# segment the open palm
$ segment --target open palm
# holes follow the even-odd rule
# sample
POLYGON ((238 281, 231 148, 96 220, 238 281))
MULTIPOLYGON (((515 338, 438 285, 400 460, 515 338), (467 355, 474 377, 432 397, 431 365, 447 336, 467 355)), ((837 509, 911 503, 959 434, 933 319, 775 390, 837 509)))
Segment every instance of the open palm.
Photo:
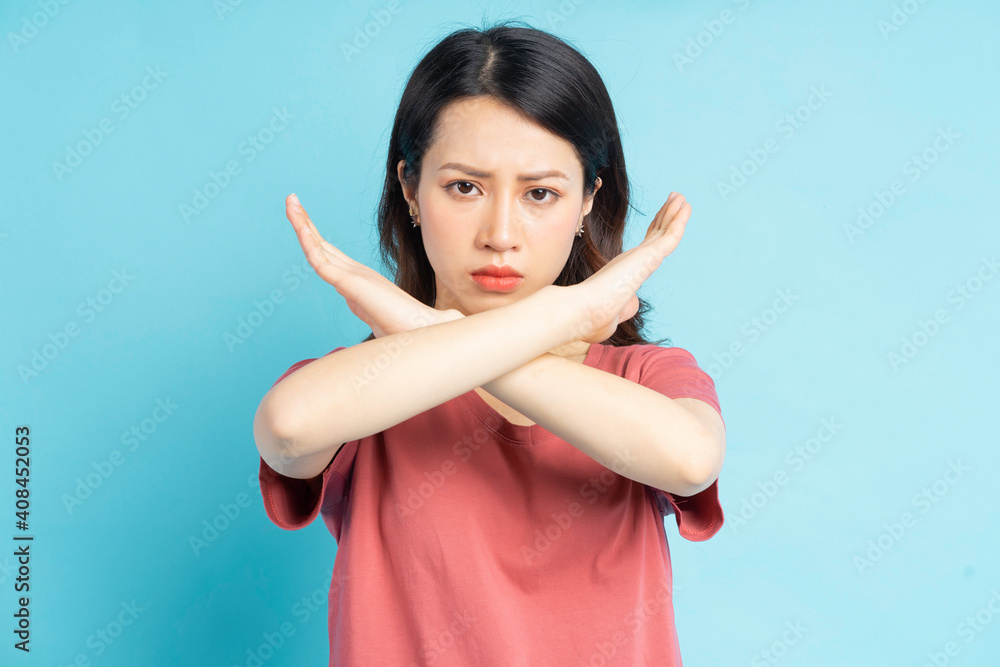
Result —
POLYGON ((317 275, 334 287, 345 300, 350 310, 370 327, 376 338, 456 319, 462 316, 458 311, 439 311, 420 302, 373 269, 351 258, 321 237, 296 196, 292 194, 286 198, 286 215, 294 228, 304 254, 317 275))
POLYGON ((600 343, 613 336, 619 323, 632 317, 638 312, 639 302, 636 293, 640 287, 662 263, 663 259, 675 250, 681 239, 691 212, 691 206, 680 193, 671 193, 652 221, 642 242, 633 248, 618 255, 587 279, 570 287, 578 299, 584 314, 578 333, 580 341, 600 343))

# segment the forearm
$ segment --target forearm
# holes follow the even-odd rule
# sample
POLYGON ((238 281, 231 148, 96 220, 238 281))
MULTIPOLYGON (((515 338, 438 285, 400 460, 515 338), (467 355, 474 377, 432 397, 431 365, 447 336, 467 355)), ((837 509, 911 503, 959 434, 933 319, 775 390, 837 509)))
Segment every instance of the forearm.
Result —
POLYGON ((267 393, 261 408, 276 437, 294 458, 313 457, 327 450, 332 454, 340 444, 377 433, 465 393, 511 371, 554 348, 577 339, 577 313, 567 301, 561 300, 563 287, 546 288, 511 304, 462 318, 364 342, 316 360, 297 370, 267 393))
POLYGON ((706 487, 704 470, 716 454, 714 440, 692 413, 662 394, 614 374, 584 365, 553 354, 543 354, 520 367, 481 386, 489 393, 606 467, 624 476, 662 490, 685 496, 693 495, 706 487))

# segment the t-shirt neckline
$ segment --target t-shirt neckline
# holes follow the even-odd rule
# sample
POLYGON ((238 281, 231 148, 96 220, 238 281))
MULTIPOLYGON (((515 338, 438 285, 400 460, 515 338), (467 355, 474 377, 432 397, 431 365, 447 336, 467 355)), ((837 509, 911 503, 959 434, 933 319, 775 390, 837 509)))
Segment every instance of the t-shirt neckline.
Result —
MULTIPOLYGON (((493 408, 473 389, 460 397, 466 406, 476 413, 485 426, 513 444, 530 445, 556 436, 537 423, 530 425, 516 424, 511 422, 493 408)), ((585 366, 596 367, 600 364, 605 345, 592 342, 582 362, 585 366)))

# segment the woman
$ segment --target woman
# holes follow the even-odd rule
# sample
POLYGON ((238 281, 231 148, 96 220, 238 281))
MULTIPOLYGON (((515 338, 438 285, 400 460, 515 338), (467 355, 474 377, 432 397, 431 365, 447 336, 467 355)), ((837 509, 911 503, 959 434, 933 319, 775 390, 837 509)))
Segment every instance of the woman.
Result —
POLYGON ((725 433, 713 382, 686 350, 647 342, 640 333, 646 305, 635 292, 678 244, 691 211, 683 196, 672 192, 651 223, 642 244, 621 252, 629 189, 614 109, 600 76, 582 54, 544 31, 502 24, 482 31, 465 28, 446 37, 419 62, 404 89, 393 127, 378 221, 383 256, 396 272, 395 284, 323 240, 294 195, 288 196, 286 213, 313 268, 373 331, 368 339, 295 364, 265 394, 254 420, 262 493, 268 515, 282 529, 300 529, 321 513, 338 546, 329 596, 330 665, 681 665, 671 600, 672 577, 662 517, 673 511, 682 537, 698 541, 712 537, 723 525, 716 481, 724 459, 725 433))

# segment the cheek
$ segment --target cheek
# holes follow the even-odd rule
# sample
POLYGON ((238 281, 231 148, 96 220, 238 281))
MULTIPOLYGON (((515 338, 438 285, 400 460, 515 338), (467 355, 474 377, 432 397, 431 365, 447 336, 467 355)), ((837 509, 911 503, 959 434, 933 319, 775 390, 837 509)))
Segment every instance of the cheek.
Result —
POLYGON ((468 251, 462 249, 463 242, 460 231, 452 225, 438 217, 434 217, 433 222, 421 221, 421 233, 425 252, 433 270, 438 277, 450 282, 451 276, 463 270, 463 262, 468 251))
POLYGON ((533 281, 537 281, 541 284, 551 284, 558 278, 571 254, 575 237, 567 228, 557 232, 541 233, 525 238, 526 244, 533 281))

